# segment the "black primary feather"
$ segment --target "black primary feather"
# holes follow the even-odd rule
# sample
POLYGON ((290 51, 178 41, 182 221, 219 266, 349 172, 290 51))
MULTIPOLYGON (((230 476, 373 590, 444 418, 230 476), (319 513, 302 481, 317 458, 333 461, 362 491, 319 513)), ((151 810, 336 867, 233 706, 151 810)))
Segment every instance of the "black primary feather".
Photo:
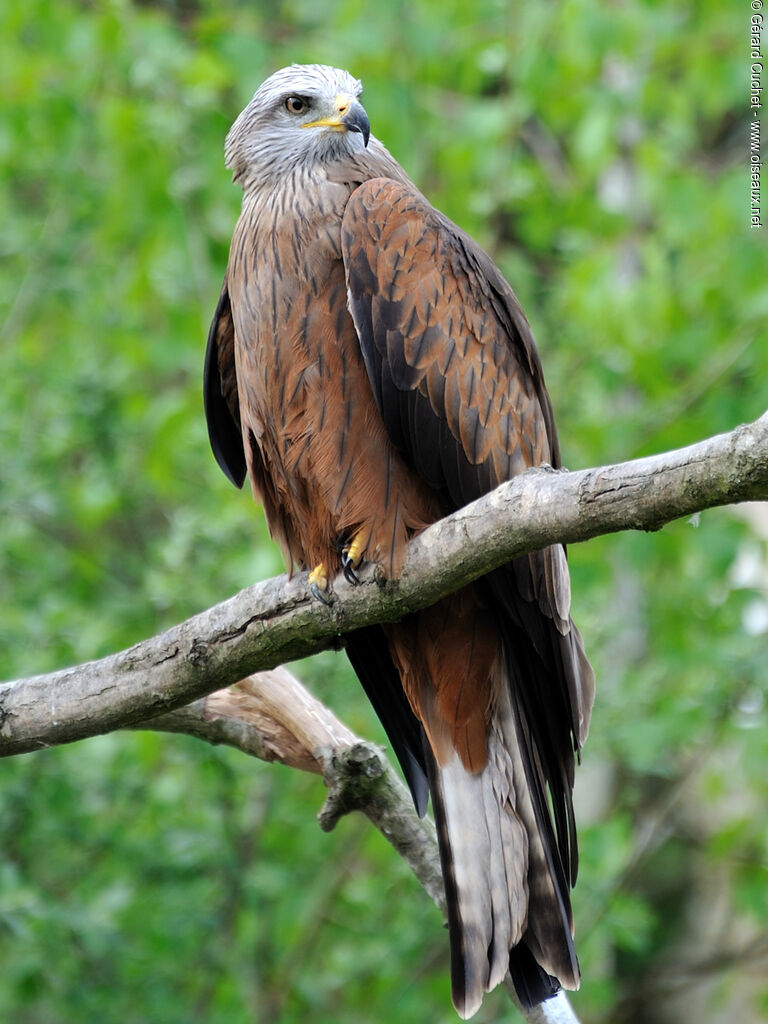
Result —
MULTIPOLYGON (((204 369, 204 406, 210 444, 217 463, 229 480, 240 489, 243 485, 247 469, 239 418, 239 413, 236 419, 224 394, 220 366, 221 355, 219 347, 223 344, 234 345, 229 294, 225 283, 217 305, 208 335, 204 369)), ((236 388, 233 395, 236 402, 236 388)))
POLYGON ((423 817, 426 812, 429 795, 424 757, 424 733, 423 728, 411 709, 403 690, 400 678, 392 661, 385 635, 379 627, 374 626, 361 629, 347 636, 346 649, 349 660, 373 708, 384 728, 408 784, 418 816, 423 817))

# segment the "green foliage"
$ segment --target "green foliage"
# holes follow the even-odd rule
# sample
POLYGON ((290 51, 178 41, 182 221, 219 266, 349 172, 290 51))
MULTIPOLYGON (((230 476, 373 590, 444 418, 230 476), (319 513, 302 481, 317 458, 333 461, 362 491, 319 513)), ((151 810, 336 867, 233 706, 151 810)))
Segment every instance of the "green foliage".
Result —
MULTIPOLYGON (((539 340, 569 467, 584 466, 678 446, 758 416, 766 406, 768 281, 765 233, 747 228, 747 14, 729 5, 561 0, 550 4, 419 0, 367 7, 345 0, 246 3, 7 0, 0 9, 0 256, 0 333, 4 370, 0 385, 0 679, 46 670, 117 650, 281 569, 258 510, 228 485, 208 452, 200 395, 202 351, 240 201, 221 158, 225 130, 267 72, 292 60, 337 63, 362 76, 373 128, 435 202, 490 249, 516 287, 539 340)), ((384 841, 355 819, 324 837, 313 820, 323 791, 318 781, 182 739, 126 733, 4 762, 0 771, 0 961, 0 1018, 30 1024, 77 1020, 190 1022, 449 1020, 446 941, 438 917, 384 841)), ((696 1007, 697 1020, 763 1019, 768 989, 749 969, 749 949, 766 949, 766 588, 768 528, 764 509, 748 520, 725 509, 651 535, 606 537, 571 551, 576 614, 598 673, 598 700, 580 784, 582 859, 574 911, 585 986, 574 1002, 588 1020, 687 1020, 678 1003, 648 1012, 649 992, 677 983, 717 995, 719 1010, 696 1007)), ((358 732, 383 737, 342 658, 327 655, 301 666, 304 677, 358 732)), ((491 1020, 504 1003, 490 997, 477 1019, 491 1020)))

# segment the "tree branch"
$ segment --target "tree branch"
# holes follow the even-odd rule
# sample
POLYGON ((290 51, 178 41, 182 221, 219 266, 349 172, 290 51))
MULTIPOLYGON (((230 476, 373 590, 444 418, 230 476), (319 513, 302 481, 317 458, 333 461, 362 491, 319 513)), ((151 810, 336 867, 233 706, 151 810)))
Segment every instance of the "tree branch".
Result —
POLYGON ((100 661, 0 685, 0 755, 7 756, 124 727, 184 705, 250 674, 343 643, 343 634, 367 624, 396 620, 406 613, 424 607, 514 557, 557 541, 570 543, 625 529, 655 530, 671 520, 714 506, 768 497, 768 413, 750 425, 673 452, 606 467, 570 473, 542 469, 530 470, 428 529, 410 543, 402 574, 397 580, 385 580, 375 568, 366 568, 357 587, 338 577, 331 606, 322 605, 309 595, 304 575, 267 580, 153 638, 100 661))
POLYGON ((183 707, 136 724, 133 728, 188 734, 214 744, 224 743, 256 758, 323 775, 329 796, 317 818, 323 831, 331 831, 343 816, 357 809, 365 814, 406 861, 436 905, 445 912, 445 900, 434 826, 416 815, 410 794, 379 748, 354 734, 286 669, 282 668, 249 676, 228 689, 218 691, 183 707))
POLYGON ((136 724, 133 728, 188 734, 215 744, 226 744, 267 762, 276 761, 290 767, 320 774, 324 773, 323 751, 348 749, 361 741, 321 703, 285 668, 279 668, 247 677, 230 688, 220 690, 183 707, 136 724))

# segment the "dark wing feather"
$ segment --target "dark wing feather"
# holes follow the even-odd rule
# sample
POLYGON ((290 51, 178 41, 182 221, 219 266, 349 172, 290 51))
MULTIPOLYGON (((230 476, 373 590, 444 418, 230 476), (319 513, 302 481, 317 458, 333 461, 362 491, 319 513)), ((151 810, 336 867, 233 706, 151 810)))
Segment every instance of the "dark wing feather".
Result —
POLYGON ((440 482, 446 509, 460 505, 529 466, 547 463, 558 467, 560 454, 550 402, 543 383, 540 364, 528 325, 513 293, 489 258, 459 229, 430 206, 416 190, 387 179, 373 179, 355 190, 347 206, 341 228, 351 308, 374 393, 390 437, 426 481, 440 482), (418 421, 419 432, 409 426, 418 421))
POLYGON ((353 632, 346 637, 346 651, 353 668, 359 679, 372 706, 383 726, 400 764, 412 795, 415 807, 421 818, 426 812, 429 794, 424 757, 424 732, 405 695, 399 675, 392 660, 384 632, 377 625, 353 632))
MULTIPOLYGON (((382 177, 362 184, 349 198, 342 224, 342 246, 348 282, 348 299, 372 388, 389 436, 420 476, 437 491, 447 514, 527 468, 543 464, 560 466, 560 452, 551 406, 530 328, 513 292, 489 257, 460 229, 432 207, 415 188, 382 177)), ((574 755, 585 738, 592 702, 593 678, 578 633, 569 618, 569 586, 564 551, 559 545, 518 559, 484 579, 493 594, 519 685, 518 702, 531 733, 528 770, 537 779, 541 797, 537 815, 542 833, 553 835, 544 790, 548 785, 552 799, 556 837, 564 878, 574 879, 577 860, 571 801, 574 755)))
POLYGON ((234 329, 227 284, 225 280, 209 331, 205 358, 204 377, 204 405, 210 443, 217 463, 230 481, 238 487, 242 487, 246 474, 246 461, 241 432, 235 363, 234 329))

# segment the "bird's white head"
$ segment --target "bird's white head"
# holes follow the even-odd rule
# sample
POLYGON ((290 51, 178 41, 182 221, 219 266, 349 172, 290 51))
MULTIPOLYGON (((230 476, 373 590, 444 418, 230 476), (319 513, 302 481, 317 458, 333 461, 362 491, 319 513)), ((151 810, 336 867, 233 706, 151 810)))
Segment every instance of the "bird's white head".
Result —
POLYGON ((235 121, 227 136, 225 147, 226 165, 233 170, 234 178, 245 186, 253 182, 274 180, 301 166, 336 160, 364 149, 368 144, 370 132, 368 117, 358 98, 363 89, 361 83, 344 70, 322 65, 292 65, 276 72, 263 82, 250 102, 235 121))

